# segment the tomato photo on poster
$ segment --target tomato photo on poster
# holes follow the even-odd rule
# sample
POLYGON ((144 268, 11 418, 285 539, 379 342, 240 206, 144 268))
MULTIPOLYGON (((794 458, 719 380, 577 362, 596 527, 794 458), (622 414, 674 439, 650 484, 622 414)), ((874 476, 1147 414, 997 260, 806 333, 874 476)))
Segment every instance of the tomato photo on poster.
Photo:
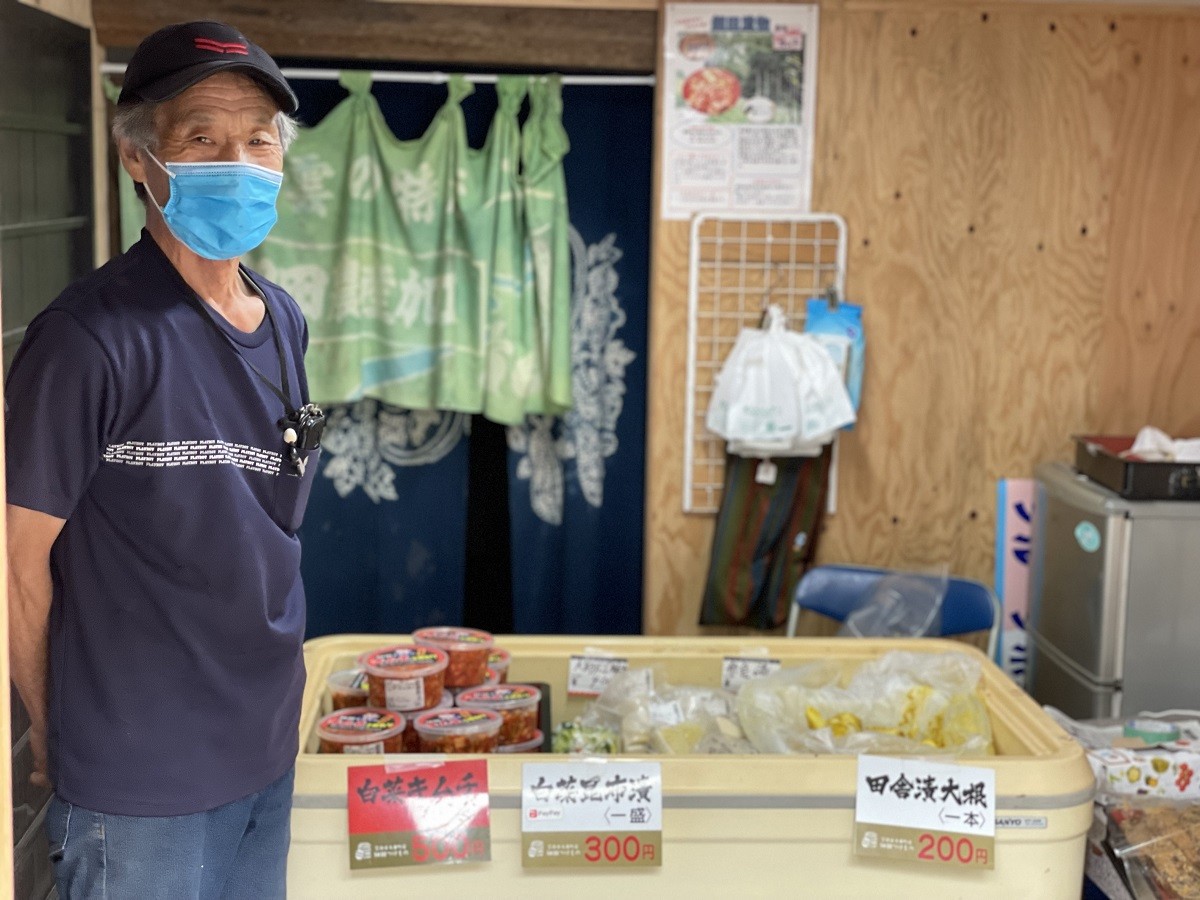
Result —
POLYGON ((706 115, 714 115, 725 112, 737 103, 741 95, 741 84, 737 76, 729 70, 717 67, 705 67, 694 72, 685 79, 682 90, 683 99, 693 109, 706 115))

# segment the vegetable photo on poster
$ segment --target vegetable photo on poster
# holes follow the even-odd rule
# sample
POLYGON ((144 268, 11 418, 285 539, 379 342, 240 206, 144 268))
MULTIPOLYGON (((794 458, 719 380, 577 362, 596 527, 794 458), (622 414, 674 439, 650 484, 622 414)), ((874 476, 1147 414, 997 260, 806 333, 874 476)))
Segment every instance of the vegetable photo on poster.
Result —
POLYGON ((712 33, 686 33, 679 38, 679 52, 684 59, 703 61, 702 66, 684 77, 676 102, 707 117, 708 122, 765 124, 769 123, 800 124, 804 71, 804 33, 800 28, 783 24, 773 26, 767 15, 712 16, 712 33))
POLYGON ((800 213, 809 210, 816 61, 818 6, 808 4, 668 4, 663 48, 666 79, 663 204, 665 218, 684 219, 699 211, 800 213))

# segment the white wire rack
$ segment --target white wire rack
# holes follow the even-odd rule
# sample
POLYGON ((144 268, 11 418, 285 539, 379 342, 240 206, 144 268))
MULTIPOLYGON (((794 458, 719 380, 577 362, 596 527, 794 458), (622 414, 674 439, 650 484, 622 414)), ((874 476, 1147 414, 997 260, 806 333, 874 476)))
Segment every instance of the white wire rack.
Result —
MULTIPOLYGON (((843 298, 846 263, 846 224, 840 216, 828 212, 800 215, 748 217, 729 214, 700 214, 692 220, 690 255, 683 503, 683 512, 711 514, 718 511, 723 487, 725 451, 724 440, 706 430, 705 420, 718 372, 743 328, 759 326, 767 302, 782 306, 792 327, 802 324, 807 300, 832 288, 843 298)), ((836 470, 830 470, 830 509, 835 504, 836 470)))

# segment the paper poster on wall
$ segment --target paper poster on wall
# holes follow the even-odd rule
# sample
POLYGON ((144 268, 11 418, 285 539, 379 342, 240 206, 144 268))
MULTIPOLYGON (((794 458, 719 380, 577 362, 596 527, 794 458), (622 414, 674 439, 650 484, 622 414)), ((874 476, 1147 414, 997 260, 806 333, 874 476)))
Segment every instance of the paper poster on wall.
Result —
POLYGON ((687 219, 697 212, 798 213, 810 211, 816 78, 818 6, 814 4, 668 4, 665 11, 663 153, 661 213, 664 219, 687 219))

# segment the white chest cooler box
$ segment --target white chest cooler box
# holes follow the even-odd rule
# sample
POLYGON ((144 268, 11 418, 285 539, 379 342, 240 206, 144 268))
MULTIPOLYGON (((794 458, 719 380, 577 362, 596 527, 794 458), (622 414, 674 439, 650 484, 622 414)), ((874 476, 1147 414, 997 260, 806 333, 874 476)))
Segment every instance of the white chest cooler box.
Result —
MULTIPOLYGON (((620 869, 522 869, 520 821, 520 774, 523 763, 567 761, 572 757, 548 754, 489 755, 492 860, 484 863, 351 871, 347 852, 346 769, 351 765, 439 758, 404 755, 370 757, 317 754, 316 722, 330 709, 325 680, 330 672, 353 666, 360 652, 409 640, 396 635, 338 635, 307 642, 308 683, 303 706, 289 865, 289 896, 324 900, 410 897, 513 898, 544 897, 597 898, 674 897, 967 898, 1079 898, 1087 832, 1092 820, 1093 775, 1081 749, 993 664, 985 660, 981 690, 991 715, 997 755, 967 762, 995 770, 998 803, 994 870, 957 871, 943 866, 866 859, 852 855, 856 762, 853 757, 761 755, 649 757, 662 762, 663 794, 662 867, 620 869), (1003 827, 1006 818, 1020 827, 1003 827)), ((759 651, 789 667, 823 659, 868 660, 895 648, 979 653, 953 641, 754 638, 547 637, 497 636, 496 644, 512 653, 509 682, 534 681, 550 685, 553 723, 576 717, 587 701, 566 698, 569 657, 595 649, 628 659, 630 667, 657 665, 672 684, 720 685, 723 658, 759 651)))

